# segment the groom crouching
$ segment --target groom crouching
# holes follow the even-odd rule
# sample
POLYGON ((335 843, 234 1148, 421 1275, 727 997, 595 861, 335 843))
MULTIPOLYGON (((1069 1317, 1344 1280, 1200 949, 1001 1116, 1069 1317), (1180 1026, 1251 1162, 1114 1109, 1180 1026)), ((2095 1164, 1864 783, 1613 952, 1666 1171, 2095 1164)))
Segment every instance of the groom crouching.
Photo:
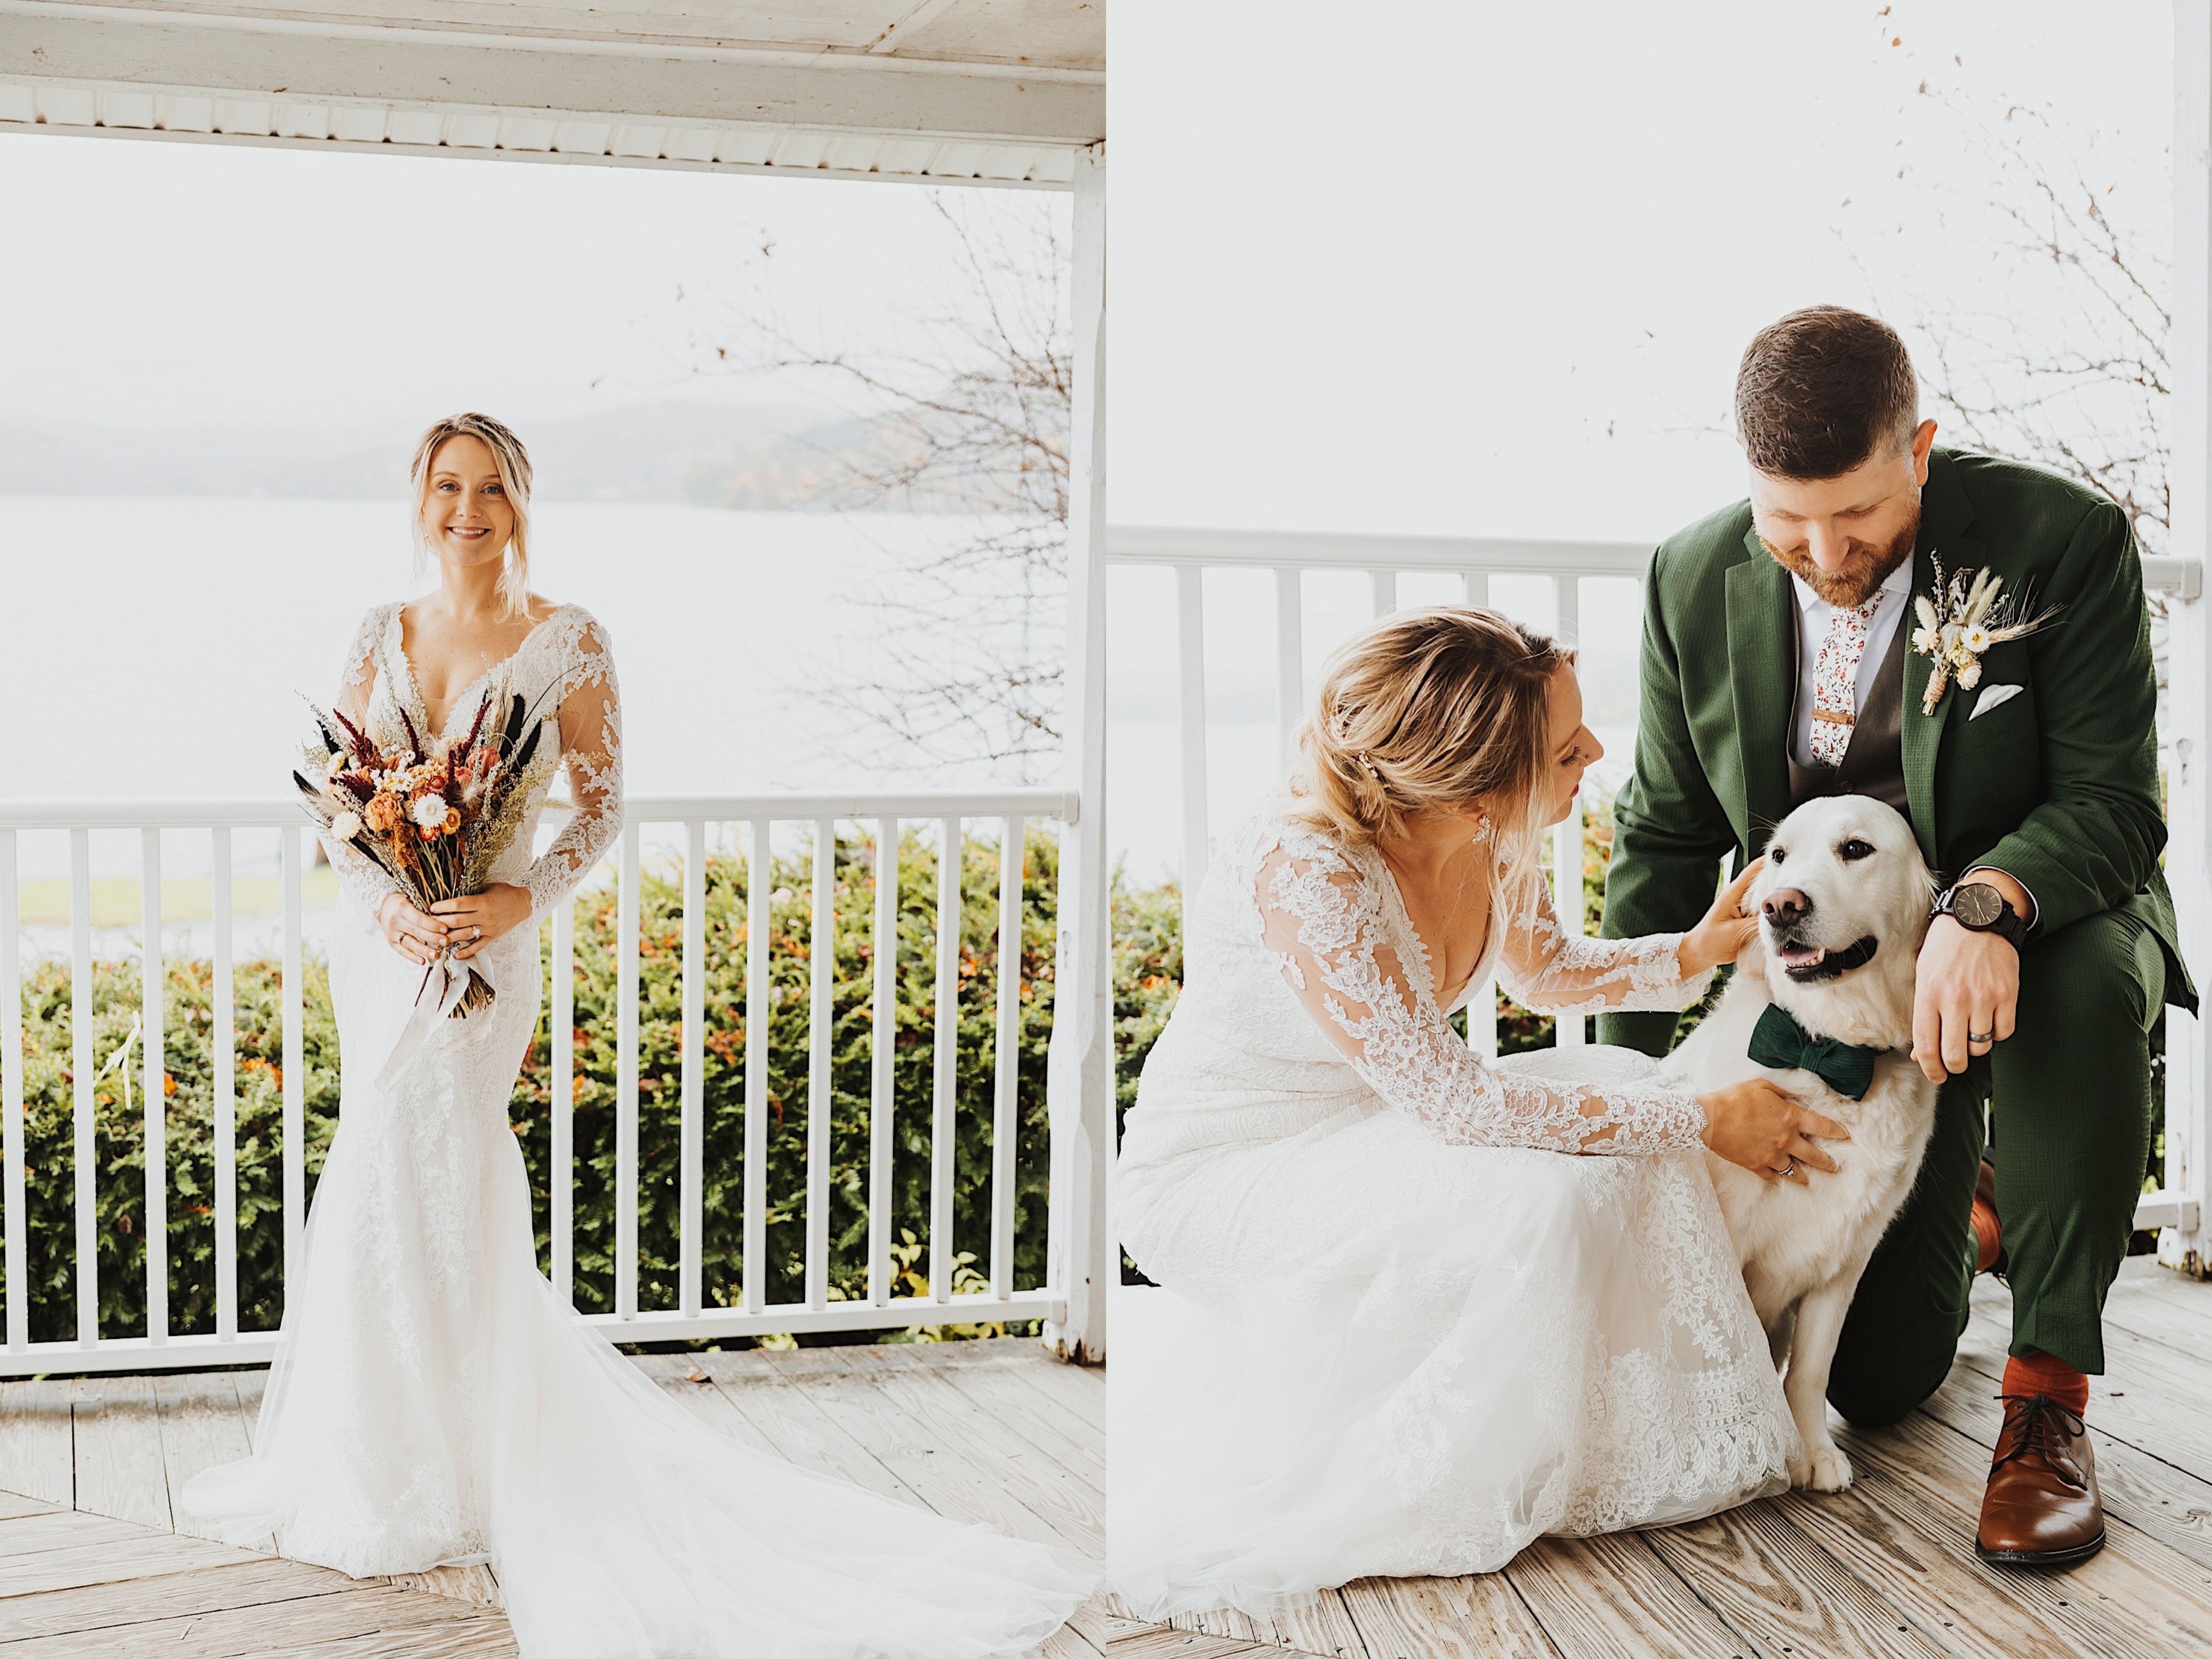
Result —
MULTIPOLYGON (((2002 1429, 1981 1513, 1977 1547, 1992 1561, 2046 1567, 2082 1559, 2102 1545, 2105 1524, 2085 1426, 2088 1374, 2102 1373, 2101 1309, 2125 1251, 2150 1134, 2148 1032, 2164 1001, 2196 1009, 2158 860, 2166 839, 2155 765, 2154 678, 2138 555, 2126 517, 2109 501, 2057 475, 1977 453, 1936 448, 1902 340, 1877 319, 1829 306, 1792 313, 1758 334, 1741 361, 1735 409, 1751 494, 1660 545, 1649 571, 1634 776, 1619 796, 1604 932, 1626 937, 1693 927, 1711 901, 1719 858, 1757 855, 1774 824, 1808 797, 1847 792, 1877 796, 1907 816, 1928 863, 1948 880, 1918 960, 1914 1058, 1944 1087, 1921 1176, 1862 1279, 1833 1363, 1830 1403, 1859 1425, 1896 1422, 1942 1383, 1967 1319, 1973 1273, 1995 1267, 2009 1279, 2014 1307, 2002 1429), (1923 601, 1946 623, 1955 613, 1938 580, 1985 568, 1999 583, 1996 611, 1962 633, 1972 665, 1934 661, 1923 601)), ((1674 1015, 1603 1016, 1600 1040, 1664 1053, 1674 1015)))

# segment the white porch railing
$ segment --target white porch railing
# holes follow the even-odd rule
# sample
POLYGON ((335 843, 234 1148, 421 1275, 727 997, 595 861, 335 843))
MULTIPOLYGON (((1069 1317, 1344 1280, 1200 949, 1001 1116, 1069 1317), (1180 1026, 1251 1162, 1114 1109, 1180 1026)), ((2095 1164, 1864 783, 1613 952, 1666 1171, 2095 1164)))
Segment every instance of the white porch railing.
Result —
MULTIPOLYGON (((1310 569, 1365 573, 1373 617, 1396 609, 1396 584, 1401 572, 1457 573, 1466 604, 1487 605, 1493 576, 1547 578, 1554 587, 1558 634, 1571 641, 1578 637, 1583 577, 1642 578, 1651 549, 1644 544, 1440 538, 1115 526, 1108 532, 1109 562, 1171 566, 1176 570, 1182 866, 1186 893, 1204 876, 1209 857, 1207 726, 1203 577, 1207 568, 1270 568, 1275 576, 1275 710, 1280 753, 1287 764, 1305 708, 1302 578, 1310 569)), ((2201 1067, 2168 1066, 2166 1094, 2170 1180, 2166 1190, 2145 1194, 2137 1207, 2136 1226, 2166 1230, 2161 1254, 2172 1256, 2177 1237, 2186 1237, 2193 1251, 2208 1210, 2207 1160, 2172 1156, 2205 1114, 2194 1092, 2203 1085, 2201 1067)), ((1552 848, 1555 903, 1563 924, 1577 932, 1584 926, 1580 892, 1585 817, 1579 799, 1571 817, 1557 827, 1552 848)), ((2145 586, 2180 611, 2203 605, 2202 564, 2196 559, 2161 556, 2143 558, 2145 586)), ((1497 1054, 1496 1021, 1475 1012, 1495 1007, 1495 981, 1479 988, 1470 1000, 1469 1042, 1487 1056, 1497 1054)), ((2205 732, 2164 733, 2168 754, 2205 753, 2205 732)), ((1557 1024, 1557 1042, 1572 1047, 1585 1042, 1584 1022, 1570 1018, 1557 1024)), ((2206 941, 2185 937, 2189 957, 2201 970, 2212 963, 2206 941)), ((2190 1017, 2172 1010, 2170 1025, 2195 1027, 2190 1017)), ((2177 648, 2186 648, 2187 629, 2169 630, 2177 648)))
MULTIPOLYGON (((1024 830, 1034 819, 1060 823, 1064 849, 1076 819, 1076 797, 1049 789, 978 792, 634 798, 614 863, 617 870, 615 1310, 591 1320, 619 1340, 668 1340, 988 1321, 1068 1318, 1068 1285, 1087 1282, 1089 1229, 1066 1225, 1057 1183, 1048 1197, 1047 1284, 1013 1284, 1020 971, 1000 974, 996 1000, 987 1294, 952 1294, 953 1179, 958 1118, 954 1061, 961 923, 971 903, 960 880, 963 830, 979 821, 1000 835, 997 933, 1000 962, 1020 963, 1024 830), (811 939, 831 935, 837 825, 856 821, 873 835, 878 882, 872 928, 874 1006, 894 1006, 897 969, 897 851, 902 824, 933 826, 937 834, 936 1055, 932 1082, 928 1296, 891 1295, 893 1127, 906 1103, 892 1087, 896 1020, 877 1023, 871 1070, 866 1296, 835 1301, 829 1295, 833 951, 810 951, 804 1299, 768 1303, 765 1230, 773 836, 779 823, 812 827, 811 939), (678 1306, 665 1310, 638 1308, 639 940, 642 826, 679 825, 684 834, 678 1306), (702 1293, 708 829, 713 825, 743 826, 747 864, 742 1291, 736 1306, 707 1305, 702 1293)), ((283 1260, 287 1279, 297 1261, 306 1210, 302 883, 307 830, 289 802, 0 804, 0 1121, 4 1121, 5 1326, 0 1374, 179 1367, 269 1359, 276 1333, 239 1329, 232 835, 275 830, 281 851, 283 1260), (90 833, 118 829, 142 837, 146 1336, 104 1336, 99 1328, 90 833), (19 835, 61 830, 70 837, 76 1340, 32 1341, 28 1324, 19 835), (163 834, 185 830, 211 839, 215 1331, 173 1334, 169 1319, 161 890, 163 834)), ((574 903, 556 909, 550 927, 551 1279, 567 1300, 574 1274, 574 903)), ((1070 1157, 1058 1139, 1085 1120, 1078 1104, 1057 1097, 1080 1078, 1054 1064, 1047 1082, 1055 1173, 1070 1157)), ((1079 913, 1061 917, 1054 959, 1095 947, 1079 913)), ((1085 975, 1055 972, 1055 1047, 1067 1012, 1059 1002, 1085 975)))

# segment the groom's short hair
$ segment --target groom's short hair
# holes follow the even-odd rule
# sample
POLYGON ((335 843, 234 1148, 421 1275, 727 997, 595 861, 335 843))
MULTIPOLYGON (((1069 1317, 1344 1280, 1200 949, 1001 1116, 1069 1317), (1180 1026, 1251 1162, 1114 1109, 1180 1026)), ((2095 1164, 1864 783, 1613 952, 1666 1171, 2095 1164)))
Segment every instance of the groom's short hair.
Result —
POLYGON ((1827 479, 1851 471, 1886 443, 1908 444, 1917 421, 1917 381, 1905 344, 1895 331, 1876 318, 1841 307, 1820 306, 1793 312, 1759 331, 1741 362, 1735 392, 1735 416, 1740 438, 1749 464, 1762 475, 1793 480, 1827 479))

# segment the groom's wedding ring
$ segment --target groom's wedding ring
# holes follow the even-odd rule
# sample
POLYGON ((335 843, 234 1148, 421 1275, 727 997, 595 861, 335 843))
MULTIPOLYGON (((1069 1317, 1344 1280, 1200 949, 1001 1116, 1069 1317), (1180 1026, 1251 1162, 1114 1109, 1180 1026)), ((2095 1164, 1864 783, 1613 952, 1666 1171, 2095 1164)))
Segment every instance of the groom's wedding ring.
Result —
POLYGON ((1994 1030, 1987 1032, 1976 1033, 1970 1031, 1968 1035, 1970 1044, 1992 1044, 1994 1040, 1994 1030))

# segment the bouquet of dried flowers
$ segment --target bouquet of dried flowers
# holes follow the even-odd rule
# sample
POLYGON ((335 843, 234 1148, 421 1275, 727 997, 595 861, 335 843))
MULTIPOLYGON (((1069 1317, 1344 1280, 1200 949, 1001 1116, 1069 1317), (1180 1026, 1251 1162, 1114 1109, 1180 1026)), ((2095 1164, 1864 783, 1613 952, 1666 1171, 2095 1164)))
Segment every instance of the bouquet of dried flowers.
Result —
MULTIPOLYGON (((303 749, 314 778, 299 770, 292 774, 310 815, 326 833, 374 862, 417 908, 427 911, 438 901, 482 893, 493 866, 520 833, 535 787, 549 777, 557 762, 551 745, 541 745, 544 696, 533 705, 518 693, 507 699, 505 720, 486 729, 499 692, 488 691, 465 736, 447 744, 426 744, 403 709, 406 747, 386 750, 341 712, 313 710, 319 735, 303 749)), ((460 1018, 495 1000, 494 987, 471 963, 449 1014, 460 1018)), ((434 975, 443 974, 438 1002, 447 1003, 462 973, 448 953, 428 965, 416 1000, 419 1006, 434 975)))

